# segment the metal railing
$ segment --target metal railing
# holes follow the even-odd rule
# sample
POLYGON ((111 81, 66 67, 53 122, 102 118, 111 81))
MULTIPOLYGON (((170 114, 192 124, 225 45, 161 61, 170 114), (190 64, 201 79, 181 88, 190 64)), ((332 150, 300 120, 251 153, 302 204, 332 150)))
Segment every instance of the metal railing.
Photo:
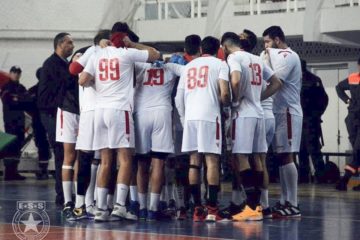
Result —
MULTIPOLYGON (((292 12, 305 11, 306 7, 306 0, 229 0, 230 4, 232 4, 231 10, 233 11, 234 16, 249 15, 271 14, 285 12, 292 12)), ((206 17, 209 3, 209 0, 141 0, 145 6, 156 6, 157 16, 157 20, 173 18, 197 18, 206 17), (175 4, 182 4, 187 6, 186 10, 176 16, 170 16, 170 6, 173 10, 175 4)), ((326 4, 324 2, 324 8, 353 7, 360 6, 360 0, 328 0, 326 4)))

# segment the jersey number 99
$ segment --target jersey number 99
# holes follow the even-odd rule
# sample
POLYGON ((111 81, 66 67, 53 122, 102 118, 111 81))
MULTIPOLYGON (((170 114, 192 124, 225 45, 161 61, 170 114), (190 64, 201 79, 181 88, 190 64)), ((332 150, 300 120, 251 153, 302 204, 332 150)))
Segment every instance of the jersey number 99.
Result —
POLYGON ((111 80, 115 81, 120 80, 120 73, 119 62, 118 58, 108 59, 103 58, 105 59, 99 59, 99 80, 102 81, 106 81, 110 79, 111 80))

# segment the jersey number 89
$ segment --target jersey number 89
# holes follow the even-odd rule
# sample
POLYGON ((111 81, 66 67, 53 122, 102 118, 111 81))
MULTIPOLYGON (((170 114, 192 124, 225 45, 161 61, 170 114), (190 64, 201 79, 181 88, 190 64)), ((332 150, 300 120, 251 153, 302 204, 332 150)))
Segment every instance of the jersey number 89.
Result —
POLYGON ((187 73, 187 85, 188 89, 193 89, 197 87, 202 88, 203 88, 207 87, 208 79, 208 66, 203 66, 199 68, 190 68, 187 73))

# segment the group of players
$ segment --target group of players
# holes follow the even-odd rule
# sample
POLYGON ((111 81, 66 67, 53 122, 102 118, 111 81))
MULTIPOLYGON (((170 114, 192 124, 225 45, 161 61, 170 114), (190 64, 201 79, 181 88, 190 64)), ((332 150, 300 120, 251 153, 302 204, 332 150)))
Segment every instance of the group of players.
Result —
MULTIPOLYGON (((190 193, 194 205, 192 221, 228 221, 261 220, 265 218, 301 217, 297 199, 297 171, 292 154, 299 151, 302 125, 302 111, 300 103, 301 69, 299 56, 286 45, 284 33, 279 26, 271 26, 263 32, 265 49, 259 57, 251 53, 256 46, 257 38, 253 32, 245 29, 240 35, 229 31, 219 39, 209 36, 201 40, 197 35, 186 36, 184 54, 175 54, 164 62, 159 52, 154 48, 138 43, 138 38, 125 23, 114 23, 111 31, 101 30, 94 39, 94 45, 81 54, 75 55, 68 70, 74 75, 79 74, 80 94, 80 116, 59 110, 57 121, 57 141, 75 144, 78 151, 78 164, 76 198, 75 205, 71 198, 71 177, 74 161, 63 161, 63 187, 65 202, 63 213, 67 220, 74 221, 94 216, 95 221, 103 222, 123 219, 155 221, 169 216, 161 205, 165 191, 177 200, 170 203, 178 220, 187 219, 186 193, 190 193), (266 168, 266 152, 271 143, 280 165, 281 199, 274 207, 269 207, 268 190, 269 177, 266 168), (220 156, 226 152, 229 156, 233 170, 232 197, 229 207, 219 210, 220 174, 220 156), (201 194, 201 174, 205 175, 205 203, 201 194), (176 172, 165 166, 168 159, 175 159, 176 172), (175 191, 169 190, 169 179, 176 179, 175 191), (99 166, 94 162, 94 158, 101 159, 99 166), (149 184, 150 188, 149 204, 147 200, 149 184)), ((65 150, 65 159, 74 159, 74 152, 65 150)))

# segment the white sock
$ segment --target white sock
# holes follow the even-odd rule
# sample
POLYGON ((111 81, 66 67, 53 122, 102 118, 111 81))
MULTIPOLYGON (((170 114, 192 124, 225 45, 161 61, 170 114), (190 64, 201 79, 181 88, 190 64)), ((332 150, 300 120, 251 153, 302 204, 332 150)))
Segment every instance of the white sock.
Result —
POLYGON ((283 166, 280 166, 279 169, 280 184, 281 188, 280 203, 284 205, 286 200, 287 202, 288 200, 288 199, 286 183, 283 170, 283 166))
POLYGON ((166 192, 168 201, 172 199, 174 199, 173 194, 173 184, 169 183, 171 184, 166 185, 166 192))
POLYGON ((288 200, 292 205, 297 207, 298 205, 297 193, 298 183, 298 174, 296 166, 294 162, 292 162, 283 166, 283 173, 286 184, 286 187, 288 195, 288 200))
POLYGON ((260 202, 262 207, 264 208, 262 209, 265 209, 269 207, 268 191, 268 189, 261 189, 261 198, 260 202))
POLYGON ((64 196, 64 200, 65 204, 69 202, 72 202, 72 188, 73 186, 72 181, 62 181, 63 191, 64 196))
POLYGON ((179 186, 175 185, 174 190, 175 188, 175 199, 177 206, 177 207, 181 208, 179 207, 185 207, 184 198, 184 188, 183 186, 179 186))
POLYGON ((137 202, 139 201, 138 197, 138 193, 137 186, 130 186, 130 200, 133 201, 137 202))
POLYGON ((119 184, 117 184, 117 194, 116 203, 120 204, 121 206, 125 206, 126 199, 129 189, 130 188, 126 185, 121 183, 119 184))
POLYGON ((162 189, 161 193, 160 194, 160 201, 164 201, 167 202, 166 196, 167 196, 166 192, 166 188, 165 185, 162 189))
POLYGON ((77 181, 72 182, 74 183, 73 188, 73 193, 77 194, 77 181))
POLYGON ((96 177, 98 165, 92 164, 91 167, 91 177, 89 185, 86 192, 85 198, 85 202, 86 206, 91 206, 89 205, 93 204, 93 203, 95 199, 94 195, 95 189, 96 177))
POLYGON ((114 195, 110 194, 107 194, 107 206, 109 209, 113 209, 114 203, 114 195))
POLYGON ((157 211, 158 210, 158 206, 160 199, 160 194, 154 193, 150 193, 150 203, 149 210, 153 211, 157 211))
POLYGON ((75 207, 78 208, 79 208, 85 204, 85 196, 83 195, 76 195, 76 200, 75 207))
POLYGON ((147 207, 147 193, 138 193, 139 201, 139 205, 140 205, 139 209, 141 210, 142 209, 146 209, 147 207))
POLYGON ((107 210, 107 200, 108 190, 107 188, 103 188, 97 187, 97 204, 98 208, 99 208, 103 210, 107 210))

